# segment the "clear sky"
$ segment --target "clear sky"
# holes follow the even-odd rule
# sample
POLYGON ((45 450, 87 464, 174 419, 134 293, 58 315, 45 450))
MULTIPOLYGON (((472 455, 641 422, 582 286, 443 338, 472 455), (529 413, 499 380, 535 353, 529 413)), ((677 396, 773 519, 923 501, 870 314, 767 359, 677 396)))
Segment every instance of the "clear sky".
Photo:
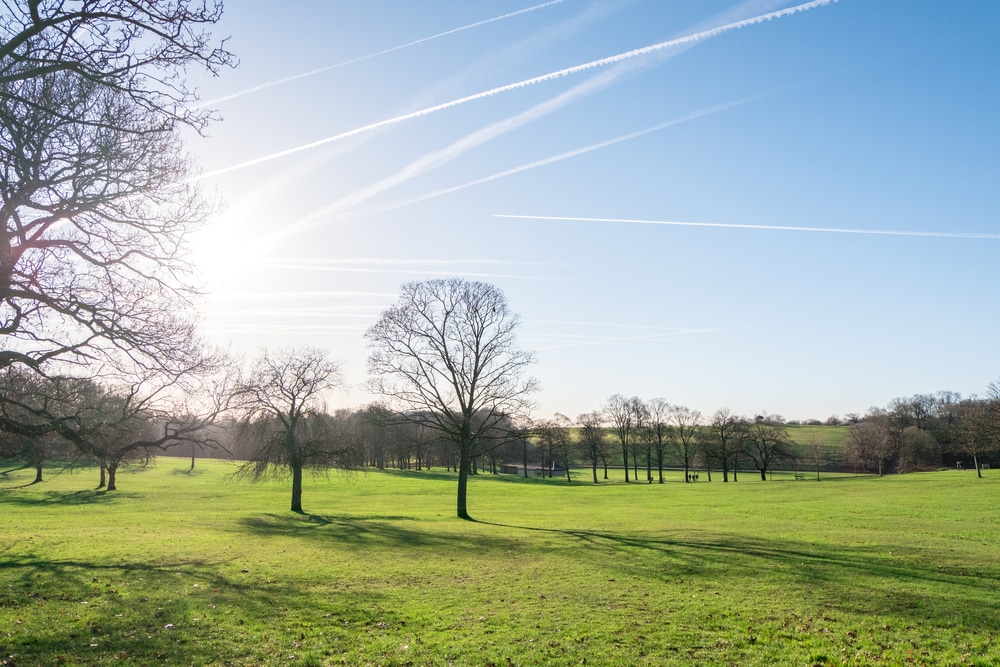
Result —
POLYGON ((365 332, 406 281, 458 276, 495 283, 522 318, 521 345, 537 353, 538 417, 598 409, 612 393, 656 397, 708 412, 727 405, 736 413, 779 413, 792 420, 864 411, 894 397, 943 390, 977 393, 1000 374, 1000 2, 900 0, 783 1, 533 0, 299 0, 289 3, 230 1, 219 30, 242 61, 239 68, 199 82, 202 95, 223 116, 205 138, 188 138, 206 190, 225 205, 194 245, 209 291, 203 324, 209 338, 252 356, 262 346, 315 345, 343 360, 351 388, 334 399, 347 406, 365 402, 365 332))

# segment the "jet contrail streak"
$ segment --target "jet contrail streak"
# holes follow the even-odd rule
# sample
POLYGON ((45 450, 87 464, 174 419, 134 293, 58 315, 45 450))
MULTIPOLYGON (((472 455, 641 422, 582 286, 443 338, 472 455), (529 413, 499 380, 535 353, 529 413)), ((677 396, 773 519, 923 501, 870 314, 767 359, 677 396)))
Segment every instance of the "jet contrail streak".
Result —
POLYGON ((1000 234, 948 232, 858 229, 817 227, 762 225, 655 220, 643 219, 601 218, 499 214, 493 214, 497 218, 531 220, 620 223, 696 227, 767 230, 825 233, 920 237, 1000 240, 1000 234))
POLYGON ((466 25, 369 54, 280 79, 261 84, 212 100, 203 102, 190 108, 195 110, 214 105, 286 83, 391 53, 460 32, 528 13, 565 2, 567 0, 551 0, 551 1, 466 25))
POLYGON ((271 237, 282 237, 318 224, 323 218, 339 211, 351 210, 359 204, 427 171, 444 165, 480 145, 557 110, 579 98, 612 83, 615 78, 615 70, 608 70, 548 100, 514 116, 475 131, 444 148, 424 155, 397 172, 315 211, 274 233, 271 237))
POLYGON ((465 189, 497 180, 525 171, 555 163, 633 139, 679 124, 746 103, 750 98, 727 103, 694 112, 666 122, 631 133, 558 154, 522 165, 465 183, 425 194, 377 209, 378 213, 407 206, 465 189))
POLYGON ((656 52, 705 40, 733 30, 766 22, 833 3, 838 0, 813 0, 796 6, 763 14, 619 54, 570 67, 502 86, 380 121, 309 143, 223 168, 207 172, 187 180, 200 180, 242 169, 355 136, 412 119, 425 116, 470 102, 564 77, 584 71, 616 64, 637 57, 648 55, 656 52))

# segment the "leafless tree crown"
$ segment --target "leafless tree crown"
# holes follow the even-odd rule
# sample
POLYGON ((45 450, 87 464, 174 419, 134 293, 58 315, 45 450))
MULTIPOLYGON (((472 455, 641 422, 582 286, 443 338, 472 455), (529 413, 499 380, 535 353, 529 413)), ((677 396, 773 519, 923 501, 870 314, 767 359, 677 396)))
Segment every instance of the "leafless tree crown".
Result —
POLYGON ((457 436, 465 427, 485 432, 500 422, 526 413, 530 405, 529 396, 537 387, 535 380, 524 375, 527 366, 535 360, 533 354, 519 349, 515 340, 520 318, 510 310, 502 292, 492 285, 458 279, 406 283, 397 304, 385 311, 379 320, 365 335, 371 349, 368 365, 373 391, 386 397, 398 408, 411 413, 427 415, 435 428, 457 436))

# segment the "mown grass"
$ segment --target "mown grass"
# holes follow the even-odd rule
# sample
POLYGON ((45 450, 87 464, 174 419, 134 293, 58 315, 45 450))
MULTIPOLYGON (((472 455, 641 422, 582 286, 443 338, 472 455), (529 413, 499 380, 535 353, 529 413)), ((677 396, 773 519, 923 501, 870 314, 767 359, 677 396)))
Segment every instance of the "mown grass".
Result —
POLYGON ((0 470, 0 655, 9 664, 424 665, 594 664, 847 665, 870 664, 1000 664, 999 482, 956 471, 883 478, 831 476, 821 481, 757 481, 749 472, 734 483, 603 484, 482 476, 470 483, 470 509, 478 522, 454 520, 454 477, 444 472, 368 472, 306 480, 306 516, 289 513, 286 485, 253 486, 223 481, 230 464, 200 461, 192 475, 182 459, 162 459, 156 467, 120 476, 118 493, 92 492, 96 471, 65 473, 30 487, 31 471, 0 470))

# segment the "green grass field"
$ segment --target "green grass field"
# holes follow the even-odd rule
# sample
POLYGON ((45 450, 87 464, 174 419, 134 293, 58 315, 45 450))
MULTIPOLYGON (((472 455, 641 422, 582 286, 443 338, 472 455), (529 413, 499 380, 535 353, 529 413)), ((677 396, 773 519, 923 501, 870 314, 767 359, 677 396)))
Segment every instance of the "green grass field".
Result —
POLYGON ((794 444, 801 446, 808 446, 815 442, 822 445, 835 452, 839 453, 847 438, 849 431, 849 426, 786 425, 787 433, 794 444))
POLYGON ((118 493, 95 492, 96 470, 66 472, 30 487, 31 471, 0 471, 0 656, 9 665, 339 665, 715 664, 724 665, 1000 664, 1000 478, 953 471, 890 477, 829 477, 818 483, 779 475, 764 484, 747 472, 738 483, 602 484, 481 476, 469 484, 473 523, 454 520, 454 476, 440 472, 372 472, 307 479, 304 498, 308 517, 289 513, 286 485, 224 482, 230 463, 200 461, 192 475, 182 459, 163 458, 154 468, 121 473, 118 493))

